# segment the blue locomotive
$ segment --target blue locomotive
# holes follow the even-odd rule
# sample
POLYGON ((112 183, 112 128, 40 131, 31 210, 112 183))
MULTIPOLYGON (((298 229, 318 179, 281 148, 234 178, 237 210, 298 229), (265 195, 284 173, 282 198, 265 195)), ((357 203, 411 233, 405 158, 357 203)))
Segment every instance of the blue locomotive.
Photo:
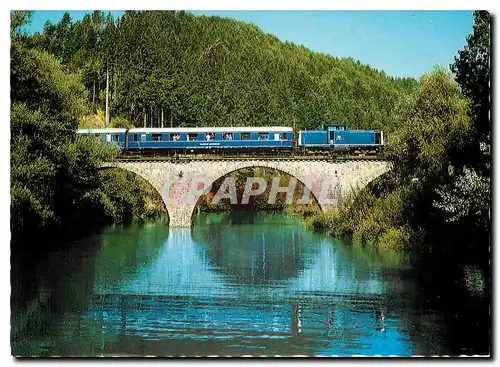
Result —
POLYGON ((294 135, 292 127, 212 127, 196 128, 192 127, 176 128, 90 129, 79 129, 76 134, 96 136, 106 143, 114 145, 129 153, 137 152, 142 153, 162 151, 172 153, 194 152, 201 153, 207 152, 242 151, 268 151, 277 152, 282 151, 295 152, 299 154, 307 154, 315 152, 336 152, 377 153, 384 144, 383 132, 374 130, 351 130, 346 125, 328 124, 323 126, 318 130, 304 130, 299 132, 296 147, 294 143, 294 135))
POLYGON ((304 151, 318 150, 351 151, 364 151, 375 152, 384 145, 383 131, 367 130, 351 130, 345 125, 339 125, 335 124, 329 125, 324 124, 319 130, 307 131, 300 131, 298 139, 297 146, 304 151))

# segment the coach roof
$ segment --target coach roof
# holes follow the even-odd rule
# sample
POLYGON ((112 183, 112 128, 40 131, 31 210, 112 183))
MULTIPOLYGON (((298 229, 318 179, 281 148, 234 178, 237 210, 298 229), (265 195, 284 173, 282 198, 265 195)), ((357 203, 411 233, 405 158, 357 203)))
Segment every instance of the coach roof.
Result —
POLYGON ((94 129, 79 129, 78 128, 77 133, 82 134, 115 134, 124 133, 128 130, 124 128, 106 128, 102 129, 96 128, 94 129))
POLYGON ((181 128, 183 127, 175 128, 134 128, 129 130, 129 133, 208 133, 208 132, 212 133, 221 132, 225 133, 232 132, 261 132, 265 133, 278 132, 293 132, 293 128, 289 127, 275 126, 277 127, 205 127, 199 128, 189 127, 181 128))

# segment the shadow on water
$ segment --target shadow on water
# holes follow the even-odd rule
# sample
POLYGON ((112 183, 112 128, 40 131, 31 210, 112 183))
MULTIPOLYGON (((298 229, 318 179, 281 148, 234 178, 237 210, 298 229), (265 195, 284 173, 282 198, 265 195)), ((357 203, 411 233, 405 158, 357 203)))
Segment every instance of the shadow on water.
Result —
POLYGON ((87 307, 92 294, 95 277, 94 266, 96 255, 99 250, 99 236, 93 236, 82 240, 76 241, 64 250, 51 253, 41 253, 26 261, 26 254, 18 254, 13 251, 12 271, 11 324, 11 343, 13 355, 26 355, 31 346, 25 339, 27 334, 33 339, 54 337, 51 326, 59 321, 66 315, 72 313, 78 313, 87 307), (23 260, 18 258, 23 256, 23 260))
POLYGON ((417 310, 430 310, 430 313, 413 313, 413 324, 417 325, 417 329, 427 335, 427 339, 432 341, 433 337, 431 332, 437 321, 429 317, 430 314, 439 315, 441 323, 447 326, 441 331, 447 349, 442 348, 443 353, 448 353, 454 355, 487 355, 491 354, 491 339, 492 335, 491 314, 491 297, 489 284, 484 273, 479 266, 472 264, 465 264, 451 256, 431 256, 427 255, 419 258, 413 265, 414 276, 416 287, 411 307, 417 310))

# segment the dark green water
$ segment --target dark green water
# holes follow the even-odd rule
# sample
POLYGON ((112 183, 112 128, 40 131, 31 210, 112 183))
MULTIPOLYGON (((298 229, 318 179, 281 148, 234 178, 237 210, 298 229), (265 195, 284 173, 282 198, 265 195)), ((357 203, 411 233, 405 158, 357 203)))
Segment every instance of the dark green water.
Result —
MULTIPOLYGON (((14 355, 71 355, 76 356, 131 355, 138 356, 273 355, 387 355, 488 354, 488 309, 480 272, 474 267, 468 268, 453 294, 429 288, 406 256, 343 244, 326 236, 314 234, 304 229, 299 221, 278 215, 261 214, 252 216, 206 215, 198 216, 193 229, 168 229, 159 225, 134 226, 127 228, 108 228, 103 233, 75 243, 68 250, 45 255, 32 270, 35 275, 29 282, 32 295, 19 307, 14 302, 12 318, 12 351, 14 355)), ((25 285, 12 292, 27 292, 25 285)))

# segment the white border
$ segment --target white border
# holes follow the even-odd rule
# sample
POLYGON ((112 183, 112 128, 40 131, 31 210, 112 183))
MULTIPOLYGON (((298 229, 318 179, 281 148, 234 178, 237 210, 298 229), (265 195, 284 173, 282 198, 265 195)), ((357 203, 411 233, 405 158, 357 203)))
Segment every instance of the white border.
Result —
MULTIPOLYGON (((297 0, 285 1, 254 0, 250 2, 237 2, 229 0, 213 0, 207 3, 200 0, 140 1, 118 0, 105 2, 92 0, 77 2, 72 2, 70 10, 95 9, 115 10, 132 9, 174 9, 197 10, 220 10, 251 9, 255 10, 272 9, 306 9, 310 10, 333 9, 342 10, 369 9, 396 9, 400 10, 431 9, 435 10, 442 9, 464 10, 477 9, 493 10, 495 14, 498 7, 497 2, 480 0, 472 2, 446 0, 441 2, 426 0, 411 0, 403 2, 392 0, 378 1, 376 5, 371 2, 363 0, 356 0, 337 2, 322 0, 301 1, 297 0)), ((7 142, 9 135, 9 115, 10 105, 9 94, 10 74, 9 69, 10 37, 8 32, 9 16, 9 9, 37 9, 56 10, 61 9, 61 5, 69 6, 70 4, 54 0, 47 0, 42 3, 30 0, 19 0, 15 2, 2 2, 1 6, 7 8, 0 13, 4 32, 1 38, 3 54, 1 59, 2 105, 0 112, 3 116, 0 126, 3 142, 0 146, 0 166, 3 173, 1 183, 2 206, 0 212, 0 236, 2 236, 1 246, 0 267, 3 273, 0 282, 2 298, 1 309, 2 313, 0 330, 1 366, 14 365, 14 360, 10 355, 10 253, 10 214, 9 205, 10 179, 9 146, 7 142)), ((76 363, 66 360, 48 360, 41 363, 76 363)), ((500 228, 500 220, 498 214, 494 218, 493 228, 500 228)), ((495 183, 495 203, 497 208, 499 199, 497 183, 495 183)), ((494 141, 499 141, 500 127, 494 130, 494 141)), ((419 366, 427 366, 428 360, 413 361, 419 366)), ((498 335, 494 340, 494 350, 498 353, 498 335)), ((212 364, 220 362, 203 360, 195 363, 212 364)), ((497 331, 499 316, 496 311, 494 320, 497 331)), ((497 163, 500 153, 495 149, 494 159, 497 163)), ((117 365, 123 361, 113 360, 107 362, 113 365, 117 365)), ((498 25, 496 23, 494 40, 498 39, 498 25)), ((494 294, 498 292, 499 287, 498 282, 493 281, 495 285, 494 294)), ((347 363, 353 362, 348 359, 336 362, 347 363)), ((455 363, 451 360, 439 362, 447 364, 455 363)), ((288 363, 303 363, 299 359, 288 363)), ((246 361, 231 361, 237 364, 242 364, 246 361)), ((497 93, 493 102, 499 102, 497 93)), ((498 60, 497 51, 493 60, 498 60)), ((497 175, 495 166, 494 173, 495 179, 497 175)), ((133 360, 132 365, 140 364, 133 360)), ((495 257, 500 250, 496 248, 495 257)), ((176 364, 180 361, 168 361, 176 364)), ((388 361, 379 361, 384 364, 388 361)), ((399 363, 407 363, 403 360, 399 363)))

